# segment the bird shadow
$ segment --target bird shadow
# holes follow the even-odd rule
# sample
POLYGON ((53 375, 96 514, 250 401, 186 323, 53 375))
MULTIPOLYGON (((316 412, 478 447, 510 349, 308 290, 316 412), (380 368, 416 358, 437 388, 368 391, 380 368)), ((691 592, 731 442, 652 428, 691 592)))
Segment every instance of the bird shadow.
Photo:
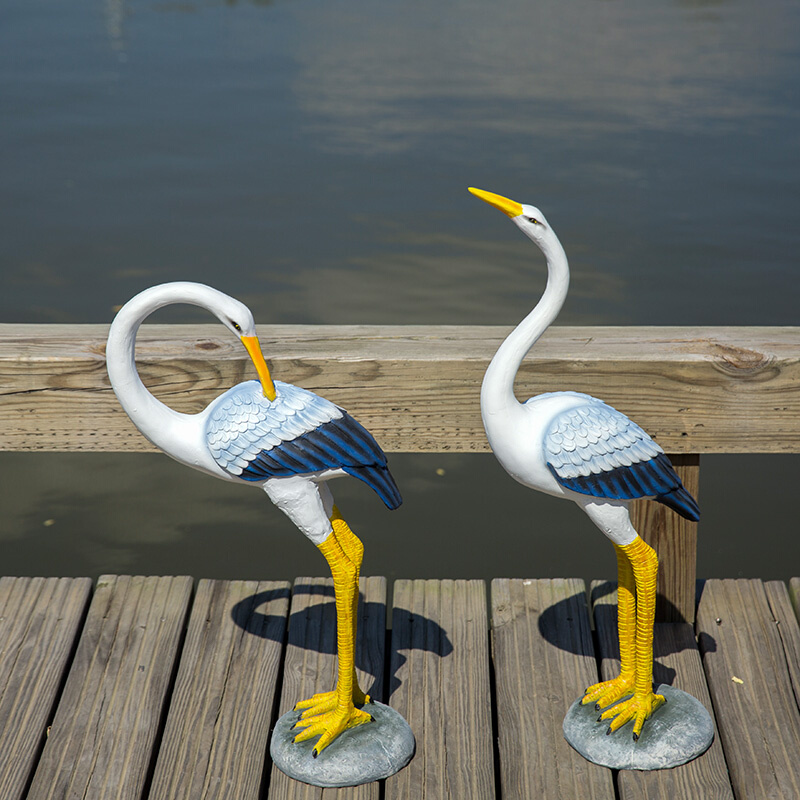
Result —
MULTIPOLYGON (((595 658, 603 657, 619 660, 619 643, 617 633, 617 603, 603 600, 616 592, 617 582, 608 581, 594 586, 591 591, 595 629, 594 639, 587 635, 589 623, 589 610, 586 594, 580 593, 555 603, 542 611, 538 620, 538 630, 543 639, 555 647, 577 655, 595 658), (584 619, 575 619, 580 614, 584 619), (584 634, 579 633, 582 627, 584 634)), ((673 685, 677 671, 663 662, 668 656, 698 647, 692 625, 684 623, 656 623, 654 630, 653 651, 654 660, 653 679, 656 684, 673 685)), ((703 653, 717 649, 713 637, 702 633, 699 644, 703 653)), ((666 598, 660 597, 667 617, 680 618, 677 610, 666 598)))
MULTIPOLYGON (((231 618, 236 625, 251 634, 277 643, 332 656, 337 654, 335 593, 332 586, 298 582, 292 589, 281 587, 247 596, 231 607, 231 618), (262 613, 260 607, 277 600, 291 600, 291 596, 310 595, 331 599, 327 602, 300 602, 298 610, 290 612, 288 619, 282 615, 262 613)), ((400 650, 422 650, 440 657, 448 657, 454 650, 446 631, 436 622, 424 616, 396 608, 393 615, 393 631, 403 628, 403 635, 390 637, 386 629, 386 603, 366 600, 361 592, 359 598, 359 635, 355 655, 356 667, 371 677, 371 685, 362 687, 366 693, 378 697, 383 697, 384 672, 386 663, 390 665, 389 684, 389 696, 402 684, 396 674, 408 660, 400 650)))

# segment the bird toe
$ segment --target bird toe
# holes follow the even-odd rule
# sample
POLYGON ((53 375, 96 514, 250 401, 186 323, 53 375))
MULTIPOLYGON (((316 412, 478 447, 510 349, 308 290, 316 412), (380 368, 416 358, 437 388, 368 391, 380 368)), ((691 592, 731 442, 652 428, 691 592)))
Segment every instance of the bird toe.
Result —
POLYGON ((599 711, 612 705, 624 697, 633 693, 633 678, 628 678, 621 675, 614 679, 598 683, 588 687, 580 701, 584 705, 594 704, 595 710, 599 711))
POLYGON ((298 722, 320 716, 333 710, 337 704, 337 695, 335 691, 330 692, 320 693, 314 695, 310 698, 299 702, 295 705, 294 710, 302 712, 298 722))
POLYGON ((603 721, 609 721, 608 733, 612 733, 618 730, 629 722, 633 721, 633 740, 637 741, 647 719, 665 702, 665 698, 650 691, 643 693, 635 693, 629 698, 606 710, 599 718, 603 721))
POLYGON ((295 736, 294 742, 300 742, 310 740, 316 736, 320 737, 315 746, 314 750, 317 755, 343 732, 350 728, 373 721, 371 715, 350 704, 349 708, 342 708, 337 706, 334 710, 320 715, 312 719, 300 720, 297 726, 303 726, 303 730, 295 736))

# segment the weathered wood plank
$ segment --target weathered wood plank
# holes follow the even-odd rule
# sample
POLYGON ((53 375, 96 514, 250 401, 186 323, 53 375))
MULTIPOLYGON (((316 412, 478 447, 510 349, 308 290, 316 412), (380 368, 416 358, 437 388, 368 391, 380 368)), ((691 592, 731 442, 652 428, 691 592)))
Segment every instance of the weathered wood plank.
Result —
POLYGON ((44 743, 46 731, 87 606, 91 583, 89 578, 16 578, 0 577, 0 796, 5 800, 20 800, 24 797, 37 758, 44 743))
POLYGON ((794 690, 794 696, 800 710, 800 626, 794 612, 789 594, 786 585, 781 581, 769 581, 764 584, 767 597, 785 653, 786 668, 794 690))
POLYGON ((150 767, 168 687, 180 641, 193 581, 187 577, 156 577, 102 576, 99 580, 61 700, 28 796, 29 800, 79 797, 83 800, 139 800, 150 767))
MULTIPOLYGON (((710 748, 702 755, 689 763, 667 770, 648 771, 624 770, 618 773, 618 787, 621 800, 638 800, 645 797, 649 800, 674 800, 678 798, 694 798, 732 800, 733 795, 721 742, 717 734, 710 748)), ((714 712, 692 626, 687 623, 656 623, 654 630, 654 683, 669 685, 687 692, 700 701, 714 718, 714 712)), ((617 630, 616 583, 592 582, 592 594, 595 623, 601 657, 601 674, 603 680, 611 679, 619 673, 619 647, 617 630)), ((615 735, 630 735, 628 726, 615 735)))
MULTIPOLYGON (((656 550, 659 557, 659 567, 657 589, 656 622, 685 622, 693 624, 695 619, 696 585, 696 568, 698 524, 685 519, 664 505, 648 500, 636 500, 631 505, 631 520, 634 527, 645 541, 656 550)), ((686 489, 699 501, 699 456, 695 454, 671 456, 673 464, 686 489)))
POLYGON ((698 610, 697 624, 698 638, 724 750, 737 800, 767 797, 784 800, 800 797, 800 718, 786 667, 785 651, 762 582, 758 580, 707 580, 704 585, 698 610))
POLYGON ((495 797, 488 645, 488 628, 485 587, 483 581, 451 580, 398 580, 394 589, 390 674, 390 704, 404 716, 414 732, 417 742, 416 755, 405 769, 386 781, 386 799, 409 798, 445 800, 449 798, 478 800, 495 797))
POLYGON ((283 642, 291 589, 287 582, 228 581, 201 580, 198 585, 160 750, 149 794, 150 800, 258 800, 261 787, 283 650, 283 642))
POLYGON ((584 582, 576 579, 528 580, 495 579, 492 583, 492 642, 495 677, 501 789, 503 798, 615 798, 611 771, 588 762, 572 749, 563 737, 562 724, 568 708, 598 677, 584 582))
POLYGON ((789 586, 789 592, 791 600, 796 616, 800 619, 800 578, 795 577, 790 579, 789 586))
MULTIPOLYGON (((734 452, 798 452, 800 443, 800 328, 555 327, 547 331, 520 369, 516 388, 521 399, 542 391, 569 389, 593 393, 633 417, 671 453, 734 452)), ((261 326, 259 331, 265 354, 277 377, 320 392, 351 411, 373 432, 387 451, 487 451, 479 410, 479 389, 486 365, 510 328, 469 326, 261 326)), ((107 325, 0 325, 0 450, 152 450, 132 426, 109 389, 104 360, 107 325)), ((159 397, 183 412, 196 412, 233 383, 254 376, 244 349, 218 325, 146 326, 141 331, 138 351, 143 379, 159 397)))
MULTIPOLYGON (((297 702, 318 692, 329 691, 334 688, 336 675, 336 619, 332 579, 304 578, 295 579, 291 602, 288 641, 284 662, 284 677, 279 708, 279 716, 291 710, 297 702)), ((386 617, 386 579, 381 577, 360 578, 360 600, 357 632, 356 665, 359 684, 363 690, 377 700, 382 701, 385 651, 386 617)), ((379 783, 341 789, 324 789, 307 785, 289 778, 274 766, 270 769, 269 800, 378 800, 379 783)))

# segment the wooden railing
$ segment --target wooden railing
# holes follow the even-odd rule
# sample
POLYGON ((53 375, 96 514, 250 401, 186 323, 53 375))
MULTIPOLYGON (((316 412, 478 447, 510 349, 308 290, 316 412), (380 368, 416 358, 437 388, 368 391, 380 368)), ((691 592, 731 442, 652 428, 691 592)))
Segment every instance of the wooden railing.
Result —
MULTIPOLYGON (((615 327, 557 327, 549 330, 525 361, 518 375, 517 394, 521 399, 541 392, 569 389, 597 395, 641 424, 670 454, 689 491, 698 492, 700 453, 800 453, 800 327, 731 328, 615 327)), ((358 416, 388 452, 482 452, 488 449, 479 414, 479 390, 483 372, 509 328, 468 326, 282 326, 259 327, 262 348, 275 376, 325 395, 358 416)), ((123 413, 110 388, 105 368, 106 325, 0 325, 0 451, 144 451, 152 449, 123 413)), ((234 383, 255 376, 244 348, 218 325, 144 325, 138 340, 138 363, 143 380, 160 399, 179 410, 194 413, 234 383)), ((634 522, 660 553, 659 619, 693 621, 697 527, 656 504, 634 503, 634 522)))

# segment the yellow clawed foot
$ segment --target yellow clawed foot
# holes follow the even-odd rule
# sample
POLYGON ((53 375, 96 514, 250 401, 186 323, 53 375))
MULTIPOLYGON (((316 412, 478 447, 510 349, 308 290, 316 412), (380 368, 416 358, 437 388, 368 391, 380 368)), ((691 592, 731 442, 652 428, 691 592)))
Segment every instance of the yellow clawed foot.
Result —
MULTIPOLYGON (((305 741, 317 736, 321 736, 311 754, 315 757, 339 735, 345 730, 372 721, 371 715, 351 704, 348 708, 340 708, 335 702, 332 710, 306 717, 305 714, 312 709, 316 710, 321 704, 309 708, 294 726, 302 729, 294 738, 295 742, 305 741)), ((328 703, 326 698, 323 703, 326 707, 328 703)), ((326 697, 323 695, 317 695, 314 697, 326 697)))
POLYGON ((581 702, 584 706, 594 702, 596 710, 600 710, 606 708, 627 695, 633 694, 634 686, 634 677, 624 677, 620 674, 617 678, 595 684, 587 688, 581 702))
MULTIPOLYGON (((325 714, 335 709, 338 701, 338 695, 335 690, 328 692, 315 694, 311 698, 299 702, 295 705, 294 710, 302 710, 301 719, 307 719, 325 714)), ((353 692, 353 705, 359 708, 369 703, 371 699, 369 695, 365 695, 357 685, 353 692)))
POLYGON ((653 712, 666 702, 664 697, 650 692, 644 693, 638 693, 603 712, 600 717, 601 721, 611 720, 606 734, 613 733, 628 722, 634 719, 633 734, 634 742, 638 739, 645 721, 651 716, 653 712))

